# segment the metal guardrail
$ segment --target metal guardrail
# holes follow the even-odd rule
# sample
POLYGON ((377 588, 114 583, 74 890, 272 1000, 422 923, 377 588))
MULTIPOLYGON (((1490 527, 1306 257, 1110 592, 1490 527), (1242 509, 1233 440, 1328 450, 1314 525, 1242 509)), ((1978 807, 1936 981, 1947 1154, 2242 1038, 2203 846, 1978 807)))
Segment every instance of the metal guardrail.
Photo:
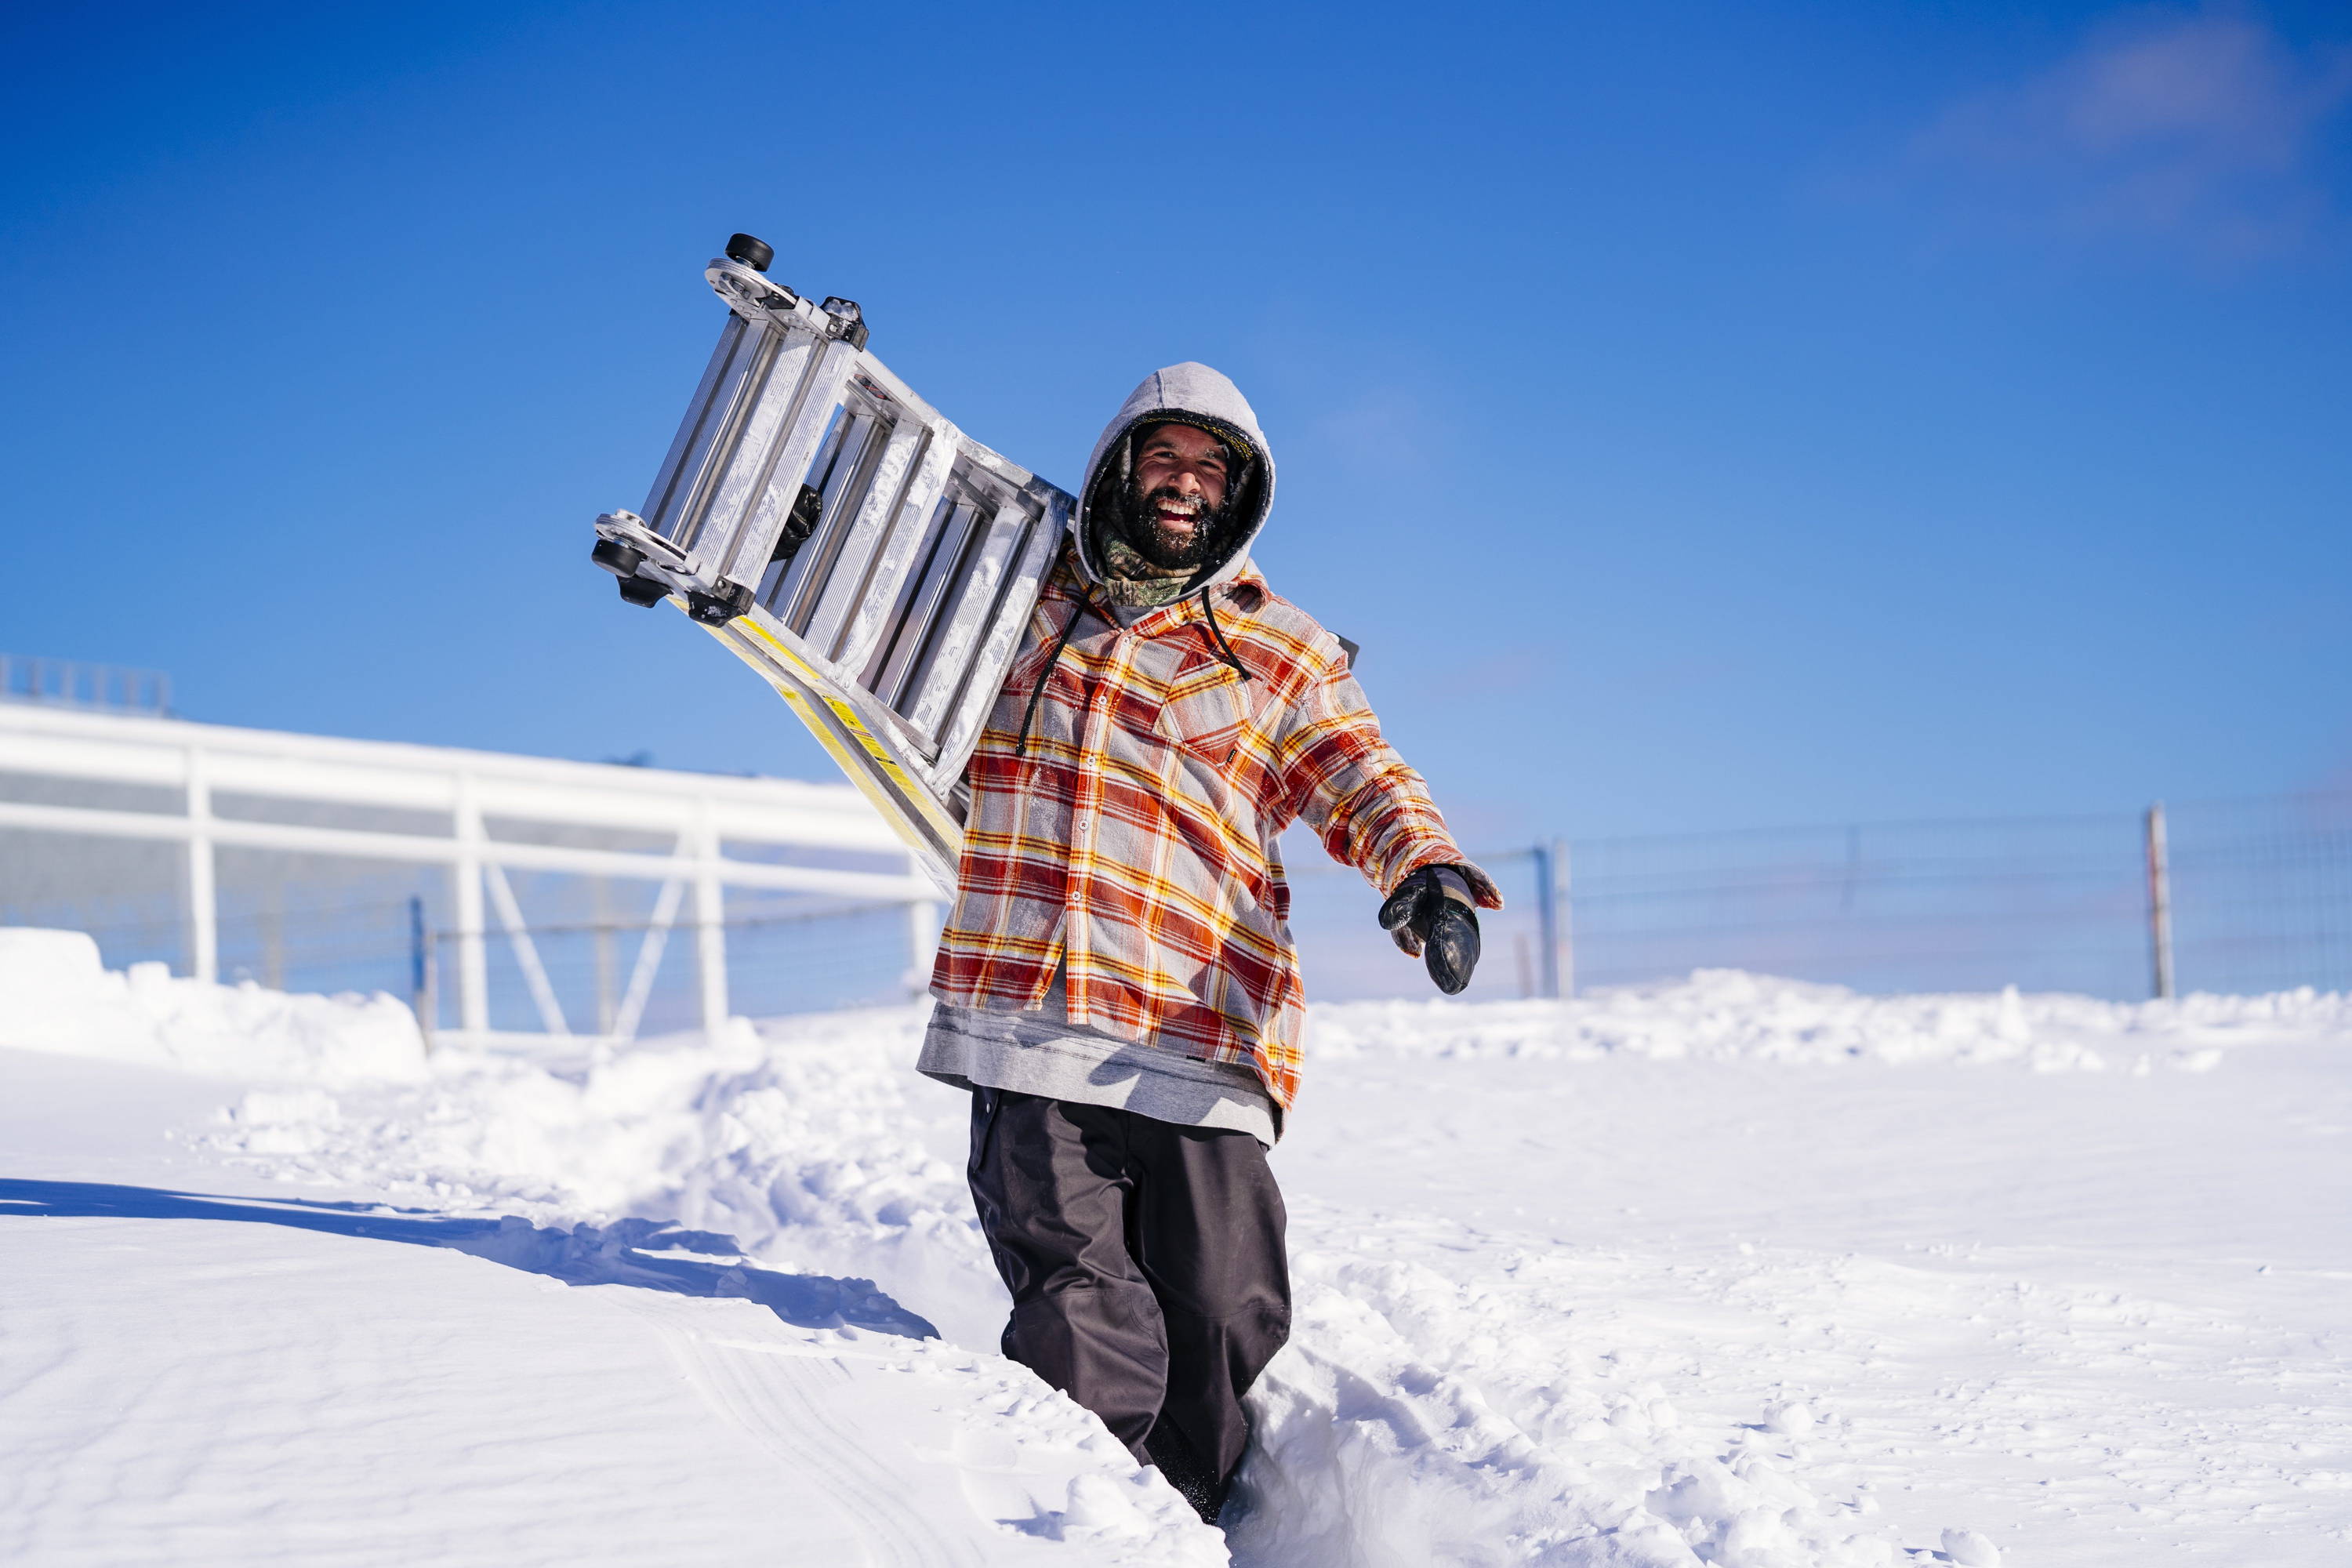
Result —
POLYGON ((699 1022, 715 1023, 747 1008, 730 1003, 727 934, 733 922, 790 903, 893 902, 908 926, 928 925, 937 889, 908 870, 906 849, 852 789, 786 780, 746 779, 224 727, 27 705, 0 710, 0 922, 68 926, 95 933, 111 963, 164 959, 187 974, 310 989, 350 987, 335 971, 364 964, 292 962, 295 944, 372 941, 395 960, 405 941, 361 934, 413 895, 424 899, 436 926, 459 932, 446 990, 464 1030, 490 1031, 504 989, 497 950, 530 952, 537 926, 614 919, 687 927, 699 1022), (119 931, 124 926, 172 927, 169 939, 119 931))
POLYGON ((160 671, 47 658, 0 653, 0 700, 37 703, 104 712, 169 716, 171 710, 170 676, 160 671))

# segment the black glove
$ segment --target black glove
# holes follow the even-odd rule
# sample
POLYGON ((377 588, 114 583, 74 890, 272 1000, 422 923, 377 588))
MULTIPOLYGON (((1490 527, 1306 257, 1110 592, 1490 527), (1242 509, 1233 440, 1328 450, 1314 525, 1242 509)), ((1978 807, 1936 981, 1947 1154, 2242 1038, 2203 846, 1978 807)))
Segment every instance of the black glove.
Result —
POLYGON ((1455 866, 1423 867, 1402 880, 1380 909, 1380 922, 1404 952, 1423 956, 1432 980, 1447 995, 1458 994, 1468 985, 1481 953, 1481 939, 1475 913, 1475 896, 1465 875, 1455 866))
POLYGON ((772 554, 770 564, 790 561, 814 531, 820 516, 823 498, 821 492, 803 483, 793 507, 787 515, 772 554))

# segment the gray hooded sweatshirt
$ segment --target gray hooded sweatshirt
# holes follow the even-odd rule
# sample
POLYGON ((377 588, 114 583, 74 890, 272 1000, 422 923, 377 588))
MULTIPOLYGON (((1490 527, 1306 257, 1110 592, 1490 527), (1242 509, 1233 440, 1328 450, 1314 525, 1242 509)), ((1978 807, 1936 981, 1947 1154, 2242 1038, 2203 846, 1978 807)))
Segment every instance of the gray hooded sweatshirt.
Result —
POLYGON ((1103 538, 1131 477, 1132 440, 1141 431, 1171 421, 1193 426, 1219 437, 1240 460, 1228 478, 1228 521, 1215 553, 1184 583, 1187 595, 1231 579, 1247 569, 1249 549, 1270 513, 1276 470, 1254 410, 1230 379, 1209 366, 1188 362, 1156 371, 1137 386, 1099 436, 1088 458, 1086 481, 1070 527, 1081 571, 1096 584, 1112 580, 1103 538))

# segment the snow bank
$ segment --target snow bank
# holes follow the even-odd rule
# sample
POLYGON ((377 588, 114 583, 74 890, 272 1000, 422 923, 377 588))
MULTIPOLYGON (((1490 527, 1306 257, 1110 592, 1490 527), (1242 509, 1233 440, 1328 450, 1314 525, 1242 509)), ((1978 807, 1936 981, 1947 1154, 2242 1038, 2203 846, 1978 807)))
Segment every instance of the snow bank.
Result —
POLYGON ((0 1047, 104 1058, 248 1080, 340 1083, 419 1079, 425 1071, 425 1047, 412 1013, 390 995, 290 995, 247 984, 232 986, 173 977, 160 962, 132 964, 126 973, 107 971, 93 939, 79 931, 0 927, 0 1047))
POLYGON ((1664 1058, 1747 1059, 1809 1064, 1865 1059, 1895 1064, 2016 1062, 2042 1071, 2101 1070, 2115 1058, 2143 1072, 2158 1064, 2193 1072, 2210 1069, 2228 1047, 2293 1039, 2352 1039, 2352 996, 2304 990, 2251 997, 2197 994, 2174 1001, 2119 1004, 2065 994, 1986 994, 1866 995, 1843 988, 1722 970, 1702 970, 1682 982, 1602 989, 1564 1003, 1368 1002, 1319 1006, 1313 1013, 1309 1058, 1375 1052, 1440 1057, 1497 1056, 1591 1059, 1613 1053, 1664 1058))
POLYGON ((291 1181, 366 1185, 445 1207, 523 1213, 543 1221, 604 1223, 625 1217, 657 1218, 730 1236, 771 1267, 875 1278, 898 1299, 945 1304, 919 1309, 966 1344, 992 1342, 1003 1311, 960 1171, 930 1154, 911 1131, 907 1092, 947 1095, 910 1072, 926 1007, 916 1005, 787 1020, 760 1029, 740 1019, 715 1034, 667 1037, 563 1072, 508 1058, 449 1051, 436 1054, 428 1081, 405 1092, 251 1093, 229 1111, 215 1145, 291 1181))

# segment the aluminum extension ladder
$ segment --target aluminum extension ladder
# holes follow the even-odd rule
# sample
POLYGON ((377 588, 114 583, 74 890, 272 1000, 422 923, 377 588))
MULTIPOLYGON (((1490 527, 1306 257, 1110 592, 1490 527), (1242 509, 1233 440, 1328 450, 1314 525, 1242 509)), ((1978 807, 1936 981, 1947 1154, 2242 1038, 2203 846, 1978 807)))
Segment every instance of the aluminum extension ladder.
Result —
POLYGON ((704 274, 731 313, 641 513, 615 510, 596 519, 595 563, 615 574, 630 604, 677 603, 770 683, 890 823, 942 891, 953 890, 965 803, 961 776, 1018 647, 1076 504, 1070 496, 966 437, 866 352, 867 329, 856 302, 834 297, 816 306, 764 275, 773 252, 759 239, 737 234, 704 274))

